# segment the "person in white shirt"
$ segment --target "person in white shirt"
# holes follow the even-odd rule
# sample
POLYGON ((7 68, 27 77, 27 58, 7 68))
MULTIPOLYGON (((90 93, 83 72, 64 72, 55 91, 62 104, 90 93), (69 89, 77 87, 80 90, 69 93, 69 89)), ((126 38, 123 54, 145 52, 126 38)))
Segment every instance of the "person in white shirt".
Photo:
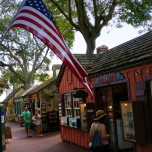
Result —
POLYGON ((39 108, 37 108, 35 115, 35 119, 36 119, 35 123, 37 127, 37 137, 42 137, 43 135, 41 133, 41 109, 39 108))

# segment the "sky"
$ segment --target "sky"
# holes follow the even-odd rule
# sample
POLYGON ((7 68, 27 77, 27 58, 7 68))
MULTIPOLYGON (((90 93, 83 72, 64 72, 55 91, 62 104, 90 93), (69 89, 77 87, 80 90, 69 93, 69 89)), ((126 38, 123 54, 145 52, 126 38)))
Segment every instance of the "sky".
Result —
MULTIPOLYGON (((139 32, 138 34, 139 29, 136 29, 131 26, 130 26, 126 24, 122 24, 125 25, 121 28, 119 28, 119 29, 115 27, 111 28, 103 28, 103 30, 101 32, 101 36, 96 39, 96 48, 100 46, 103 45, 109 46, 108 47, 108 49, 110 49, 118 45, 128 41, 136 37, 140 36, 139 32)), ((80 32, 77 32, 75 35, 75 41, 73 47, 71 51, 74 54, 85 54, 86 52, 86 44, 83 38, 83 37, 80 32)), ((62 63, 60 59, 55 56, 53 60, 52 59, 52 64, 60 64, 62 63)), ((96 54, 96 49, 94 50, 94 54, 96 54)))

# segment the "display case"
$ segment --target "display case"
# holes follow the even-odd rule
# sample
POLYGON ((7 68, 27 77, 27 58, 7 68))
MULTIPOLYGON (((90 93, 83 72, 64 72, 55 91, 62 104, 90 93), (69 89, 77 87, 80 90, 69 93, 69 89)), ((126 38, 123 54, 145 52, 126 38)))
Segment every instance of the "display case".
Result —
POLYGON ((92 103, 81 103, 80 106, 80 117, 81 129, 84 131, 89 131, 90 128, 93 121, 92 115, 93 117, 94 113, 94 104, 92 103))
POLYGON ((80 118, 70 117, 72 118, 68 118, 69 120, 69 127, 80 128, 80 118))
POLYGON ((86 104, 80 104, 81 118, 81 129, 84 130, 88 130, 88 126, 87 115, 86 104))
POLYGON ((47 116, 46 107, 46 103, 41 103, 41 111, 42 123, 47 123, 47 116))
POLYGON ((118 149, 124 150, 128 149, 132 149, 133 147, 133 142, 125 141, 123 139, 123 133, 122 124, 122 120, 118 119, 116 119, 116 124, 117 128, 116 126, 117 130, 118 144, 118 149))
POLYGON ((127 140, 135 142, 136 141, 135 136, 134 120, 133 115, 132 102, 124 102, 126 103, 121 103, 122 116, 123 126, 124 135, 124 139, 127 140))
POLYGON ((82 98, 74 98, 73 96, 73 107, 74 117, 79 118, 80 118, 80 103, 83 103, 84 102, 82 98))
POLYGON ((123 127, 123 134, 124 140, 133 142, 142 143, 146 142, 146 131, 144 117, 143 106, 142 101, 122 101, 124 102, 120 102, 121 108, 122 119, 123 127))
POLYGON ((64 97, 65 113, 65 116, 70 117, 72 117, 72 103, 71 99, 72 101, 71 93, 67 94, 65 94, 64 97))

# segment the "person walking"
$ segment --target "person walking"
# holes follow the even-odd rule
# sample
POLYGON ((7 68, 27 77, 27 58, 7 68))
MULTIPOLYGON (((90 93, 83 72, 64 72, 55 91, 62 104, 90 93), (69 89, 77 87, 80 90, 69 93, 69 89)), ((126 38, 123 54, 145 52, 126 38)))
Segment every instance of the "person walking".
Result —
POLYGON ((35 120, 36 118, 35 122, 37 130, 37 137, 42 137, 43 135, 41 133, 41 109, 39 108, 37 108, 35 115, 35 120))
MULTIPOLYGON (((103 147, 102 152, 110 152, 108 139, 110 136, 110 135, 106 133, 106 128, 104 124, 105 116, 108 114, 104 114, 106 113, 102 110, 98 110, 96 113, 96 117, 95 115, 94 120, 96 122, 92 123, 90 130, 90 136, 92 141, 93 134, 95 129, 97 129, 101 138, 102 143, 103 147)), ((95 151, 90 151, 93 152, 95 151)))
POLYGON ((30 111, 29 111, 27 106, 25 106, 24 109, 24 111, 21 115, 21 121, 24 122, 25 126, 26 133, 27 137, 32 137, 30 134, 31 118, 31 114, 30 111))

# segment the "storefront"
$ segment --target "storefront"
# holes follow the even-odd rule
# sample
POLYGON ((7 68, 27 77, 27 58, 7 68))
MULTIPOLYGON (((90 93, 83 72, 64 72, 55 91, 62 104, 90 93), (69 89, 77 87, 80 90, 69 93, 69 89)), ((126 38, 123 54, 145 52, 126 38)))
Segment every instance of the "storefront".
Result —
POLYGON ((130 101, 130 94, 128 90, 130 90, 129 87, 129 80, 124 78, 124 76, 119 73, 121 72, 114 72, 116 73, 111 73, 99 76, 100 77, 96 77, 94 85, 95 99, 96 110, 97 109, 103 109, 108 115, 105 122, 107 130, 107 131, 110 135, 110 138, 109 143, 111 151, 117 151, 118 148, 121 149, 121 150, 134 148, 133 147, 133 143, 125 141, 123 141, 123 133, 122 126, 121 113, 120 102, 123 101, 130 101), (118 147, 117 146, 118 143, 118 147))
MULTIPOLYGON (((132 149, 136 152, 151 152, 152 143, 152 132, 151 134, 152 126, 152 64, 152 56, 151 52, 152 48, 151 38, 152 40, 151 32, 148 33, 127 42, 112 49, 108 50, 105 53, 98 56, 93 55, 92 58, 88 59, 88 56, 83 55, 79 56, 76 56, 79 61, 83 66, 89 65, 90 69, 88 72, 91 82, 94 86, 94 98, 92 101, 89 96, 84 99, 82 98, 74 98, 73 94, 77 93, 76 92, 75 88, 84 90, 81 85, 73 75, 69 76, 70 75, 66 67, 63 68, 62 73, 59 74, 59 79, 57 84, 59 88, 59 93, 62 98, 59 100, 61 121, 60 120, 61 128, 61 137, 62 139, 79 145, 87 148, 90 141, 89 133, 90 125, 92 121, 92 117, 96 110, 103 109, 108 115, 107 119, 105 122, 107 128, 107 132, 111 135, 109 141, 111 152, 118 152, 119 150, 132 149), (96 62, 92 63, 94 58, 96 58, 96 62), (87 65, 85 61, 90 61, 87 65), (85 124, 84 122, 88 122, 85 124)), ((89 68, 84 67, 85 69, 89 68)))
MULTIPOLYGON (((57 99, 57 95, 55 92, 57 89, 55 85, 54 85, 56 81, 56 78, 50 78, 41 84, 31 91, 26 95, 27 100, 30 99, 30 110, 33 116, 35 113, 37 108, 40 108, 41 110, 41 115, 42 119, 41 124, 41 131, 44 132, 54 131, 59 130, 59 117, 58 108, 57 99)), ((36 129, 36 126, 34 126, 34 129, 36 129)), ((33 123, 34 125, 34 122, 33 123)))
MULTIPOLYGON (((81 84, 71 72, 63 63, 61 67, 61 68, 56 84, 59 90, 58 101, 59 113, 60 121, 60 125, 61 137, 63 141, 67 141, 87 148, 90 142, 89 134, 89 130, 92 122, 93 122, 92 116, 93 116, 95 112, 94 105, 94 101, 90 99, 90 98, 84 90, 81 84), (77 96, 78 93, 81 96, 77 96)), ((84 61, 84 59, 88 60, 91 64, 92 63, 97 59, 97 55, 94 55, 90 57, 85 55, 77 55, 77 59, 78 57, 80 62, 80 60, 84 61)))

